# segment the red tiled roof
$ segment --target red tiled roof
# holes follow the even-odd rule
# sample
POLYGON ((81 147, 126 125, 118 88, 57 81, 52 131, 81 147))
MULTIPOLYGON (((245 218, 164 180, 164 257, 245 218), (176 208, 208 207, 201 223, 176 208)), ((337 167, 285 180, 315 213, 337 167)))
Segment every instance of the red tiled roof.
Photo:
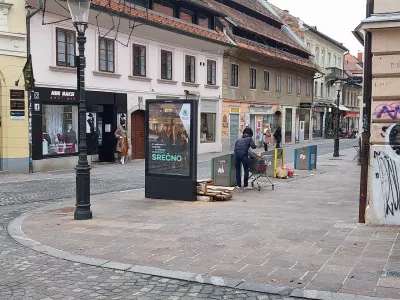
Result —
POLYGON ((345 55, 345 63, 344 67, 345 71, 344 77, 347 78, 353 76, 363 76, 363 68, 359 65, 360 61, 355 57, 349 53, 345 55))
POLYGON ((239 48, 245 49, 254 52, 271 57, 286 62, 297 64, 309 69, 313 71, 322 73, 322 70, 315 64, 308 59, 300 57, 284 51, 274 48, 252 41, 237 36, 233 36, 233 39, 239 48))
POLYGON ((232 0, 232 1, 248 8, 263 15, 280 23, 283 24, 281 20, 272 13, 262 4, 257 0, 232 0))
POLYGON ((210 5, 215 7, 219 11, 220 11, 224 14, 235 23, 238 27, 257 34, 271 39, 291 47, 302 51, 307 53, 307 50, 302 47, 288 36, 282 29, 274 27, 262 21, 240 12, 234 9, 213 0, 206 0, 210 5))
POLYGON ((160 14, 151 10, 146 10, 128 5, 115 0, 91 0, 91 4, 95 9, 96 5, 98 8, 107 9, 118 12, 130 17, 134 18, 140 22, 157 24, 170 29, 179 31, 184 33, 188 33, 192 35, 196 35, 207 39, 221 43, 231 44, 230 42, 223 33, 211 30, 174 18, 160 14))

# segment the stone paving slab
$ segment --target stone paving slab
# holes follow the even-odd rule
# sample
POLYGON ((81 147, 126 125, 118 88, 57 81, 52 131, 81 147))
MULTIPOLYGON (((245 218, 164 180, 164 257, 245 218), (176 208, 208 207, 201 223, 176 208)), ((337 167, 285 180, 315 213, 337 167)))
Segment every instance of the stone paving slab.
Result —
MULTIPOLYGON (((240 284, 259 284, 289 289, 298 296, 319 295, 316 299, 327 299, 316 291, 332 292, 338 295, 347 294, 393 298, 400 299, 400 281, 394 274, 399 253, 398 229, 387 227, 370 227, 357 224, 358 214, 358 190, 359 170, 353 158, 353 151, 343 151, 340 159, 333 159, 329 156, 319 157, 320 170, 291 181, 279 181, 274 192, 267 188, 261 191, 241 191, 236 193, 232 202, 183 202, 145 199, 143 194, 124 193, 92 197, 94 219, 86 221, 74 221, 70 210, 45 209, 28 217, 23 223, 22 230, 29 238, 42 244, 74 254, 109 262, 135 266, 146 266, 160 269, 198 274, 206 278, 229 278, 240 284)), ((73 203, 61 206, 73 207, 73 203)))

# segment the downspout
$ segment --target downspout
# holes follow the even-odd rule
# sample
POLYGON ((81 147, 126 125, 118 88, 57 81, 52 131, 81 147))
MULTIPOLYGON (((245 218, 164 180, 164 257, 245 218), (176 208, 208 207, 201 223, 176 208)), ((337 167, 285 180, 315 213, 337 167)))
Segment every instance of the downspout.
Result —
POLYGON ((231 39, 227 33, 226 28, 224 28, 223 31, 224 34, 229 41, 235 46, 237 46, 237 44, 231 39))
MULTIPOLYGON (((370 145, 369 143, 371 135, 370 130, 371 119, 372 75, 372 33, 368 30, 365 35, 364 54, 365 52, 364 63, 364 80, 363 103, 363 129, 361 147, 360 151, 361 163, 360 193, 359 202, 359 223, 365 223, 365 213, 367 204, 368 188, 368 179, 369 157, 370 145)), ((372 15, 374 8, 374 0, 367 0, 366 17, 368 18, 372 15)))
MULTIPOLYGON (((32 147, 32 91, 28 91, 28 128, 29 150, 29 173, 33 173, 32 147)), ((39 0, 39 7, 30 13, 29 9, 26 16, 26 33, 27 53, 27 57, 29 58, 31 54, 30 47, 31 42, 30 27, 30 21, 32 17, 36 15, 39 11, 43 10, 43 0, 39 0)))

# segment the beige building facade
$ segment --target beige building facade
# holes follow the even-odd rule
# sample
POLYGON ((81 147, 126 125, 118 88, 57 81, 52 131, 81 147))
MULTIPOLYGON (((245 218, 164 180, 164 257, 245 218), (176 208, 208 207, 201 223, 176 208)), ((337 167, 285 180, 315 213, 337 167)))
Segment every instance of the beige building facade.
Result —
POLYGON ((23 69, 26 62, 26 43, 25 10, 24 1, 15 1, 5 0, 0 3, 0 12, 2 16, 0 20, 0 171, 7 171, 12 172, 25 173, 29 171, 29 158, 28 117, 27 113, 28 109, 26 93, 24 89, 24 78, 22 74, 23 69))
POLYGON ((362 31, 371 32, 372 40, 372 88, 371 121, 371 145, 369 162, 368 203, 366 211, 366 223, 371 224, 400 225, 400 115, 400 38, 400 2, 396 0, 375 0, 372 16, 364 20, 359 28, 362 31))

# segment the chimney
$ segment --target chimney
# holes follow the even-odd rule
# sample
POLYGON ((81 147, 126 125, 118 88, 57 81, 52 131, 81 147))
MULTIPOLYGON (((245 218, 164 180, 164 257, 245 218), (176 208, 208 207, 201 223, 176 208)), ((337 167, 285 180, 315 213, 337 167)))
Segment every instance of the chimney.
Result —
POLYGON ((358 51, 357 57, 358 61, 362 63, 363 61, 363 52, 362 51, 358 51))

